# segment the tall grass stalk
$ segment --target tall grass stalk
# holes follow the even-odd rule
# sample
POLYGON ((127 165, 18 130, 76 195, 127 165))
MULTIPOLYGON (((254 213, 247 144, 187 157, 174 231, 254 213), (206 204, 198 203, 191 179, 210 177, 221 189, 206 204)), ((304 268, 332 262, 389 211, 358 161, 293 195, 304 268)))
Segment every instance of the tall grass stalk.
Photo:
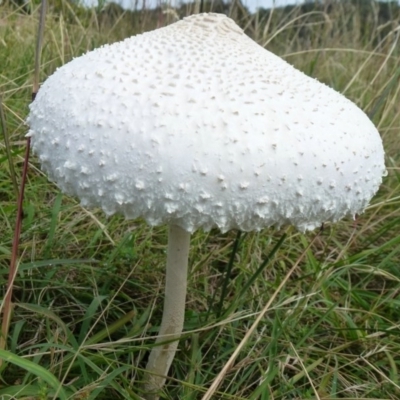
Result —
MULTIPOLYGON (((17 211, 12 248, 9 273, 6 292, 1 307, 2 314, 3 314, 1 326, 0 346, 0 350, 6 349, 6 341, 8 336, 10 321, 12 313, 12 300, 13 286, 17 271, 18 250, 22 224, 23 214, 23 207, 24 193, 28 168, 30 149, 30 138, 26 139, 26 148, 20 188, 17 192, 17 211)), ((36 50, 35 58, 34 79, 33 84, 32 99, 33 101, 39 88, 39 79, 40 61, 43 37, 44 26, 47 4, 46 0, 42 0, 36 50)), ((1 106, 1 117, 3 128, 5 145, 7 153, 11 175, 11 179, 16 189, 16 181, 14 169, 10 155, 10 147, 4 123, 3 109, 1 106)), ((0 359, 0 370, 2 365, 2 359, 0 359)))

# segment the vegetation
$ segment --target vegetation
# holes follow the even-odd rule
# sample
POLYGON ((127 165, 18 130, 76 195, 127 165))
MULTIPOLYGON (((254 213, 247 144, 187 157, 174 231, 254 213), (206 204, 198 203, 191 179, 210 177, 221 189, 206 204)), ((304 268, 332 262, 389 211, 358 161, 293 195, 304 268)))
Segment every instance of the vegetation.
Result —
MULTIPOLYGON (((185 330, 163 399, 201 399, 216 377, 221 378, 221 384, 213 394, 213 399, 400 399, 400 299, 399 169, 400 95, 400 10, 396 2, 360 1, 325 1, 250 15, 239 3, 221 10, 231 14, 250 36, 303 71, 342 92, 367 112, 379 129, 384 141, 389 174, 367 211, 355 221, 347 220, 325 227, 322 232, 303 235, 291 229, 279 231, 271 229, 249 234, 198 232, 192 238, 190 261, 191 268, 185 330), (241 349, 232 367, 220 373, 239 345, 241 349), (296 263, 297 267, 281 290, 276 290, 296 263), (254 324, 261 310, 266 311, 259 324, 254 324), (263 309, 272 296, 276 296, 270 307, 263 309), (244 338, 253 325, 253 335, 244 338)), ((139 399, 145 361, 160 320, 162 302, 166 235, 165 227, 150 228, 141 221, 124 221, 120 216, 107 219, 100 210, 86 210, 75 200, 61 195, 39 170, 37 160, 31 157, 26 188, 19 265, 13 291, 13 312, 6 349, 0 349, 1 366, 0 399, 139 399)), ((24 8, 8 2, 0 8, 0 85, 3 134, 8 134, 9 144, 0 137, 0 274, 3 297, 6 290, 16 212, 16 193, 10 177, 13 169, 21 176, 26 130, 24 123, 30 99, 39 11, 37 2, 31 2, 24 8), (6 147, 12 152, 12 164, 7 160, 6 147)), ((88 50, 166 24, 194 11, 193 3, 176 10, 162 9, 125 12, 112 5, 101 9, 86 10, 63 0, 52 3, 46 22, 41 74, 42 81, 59 66, 88 50)))

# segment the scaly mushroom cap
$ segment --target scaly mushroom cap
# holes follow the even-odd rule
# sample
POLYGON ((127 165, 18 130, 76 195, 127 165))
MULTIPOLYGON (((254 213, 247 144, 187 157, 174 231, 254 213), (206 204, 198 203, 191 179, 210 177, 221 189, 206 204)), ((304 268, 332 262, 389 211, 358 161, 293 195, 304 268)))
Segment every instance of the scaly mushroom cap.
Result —
POLYGON ((192 16, 169 26, 100 48, 75 59, 56 71, 43 85, 31 106, 28 120, 34 151, 39 157, 43 169, 64 192, 79 197, 83 206, 100 206, 107 214, 122 213, 128 218, 144 217, 151 226, 166 223, 178 225, 191 233, 198 228, 209 229, 217 225, 223 232, 235 227, 244 231, 259 230, 265 226, 291 224, 302 230, 312 229, 327 221, 333 221, 362 212, 378 189, 385 171, 383 147, 379 133, 363 111, 340 94, 297 70, 247 37, 231 19, 219 14, 201 14, 192 16))

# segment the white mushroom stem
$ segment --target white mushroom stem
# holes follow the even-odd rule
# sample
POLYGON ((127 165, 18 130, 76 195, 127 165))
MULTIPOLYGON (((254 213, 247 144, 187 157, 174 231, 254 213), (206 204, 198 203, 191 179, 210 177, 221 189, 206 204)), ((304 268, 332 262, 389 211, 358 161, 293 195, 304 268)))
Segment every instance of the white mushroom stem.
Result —
POLYGON ((152 350, 146 367, 145 382, 146 400, 155 400, 159 398, 157 394, 164 385, 168 371, 176 353, 178 342, 182 332, 184 320, 185 305, 187 286, 187 278, 188 260, 190 241, 190 233, 175 225, 169 225, 166 273, 166 280, 165 297, 162 321, 156 342, 156 346, 152 350))

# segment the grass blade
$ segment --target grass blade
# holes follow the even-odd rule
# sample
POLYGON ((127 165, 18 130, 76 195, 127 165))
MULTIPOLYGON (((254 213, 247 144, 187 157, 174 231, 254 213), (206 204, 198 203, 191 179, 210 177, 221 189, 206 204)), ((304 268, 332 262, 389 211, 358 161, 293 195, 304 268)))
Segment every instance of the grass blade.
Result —
POLYGON ((57 390, 59 396, 61 400, 67 400, 67 395, 57 378, 49 371, 33 362, 12 353, 6 350, 0 349, 0 358, 5 361, 9 362, 20 367, 36 376, 47 383, 48 385, 57 390))

